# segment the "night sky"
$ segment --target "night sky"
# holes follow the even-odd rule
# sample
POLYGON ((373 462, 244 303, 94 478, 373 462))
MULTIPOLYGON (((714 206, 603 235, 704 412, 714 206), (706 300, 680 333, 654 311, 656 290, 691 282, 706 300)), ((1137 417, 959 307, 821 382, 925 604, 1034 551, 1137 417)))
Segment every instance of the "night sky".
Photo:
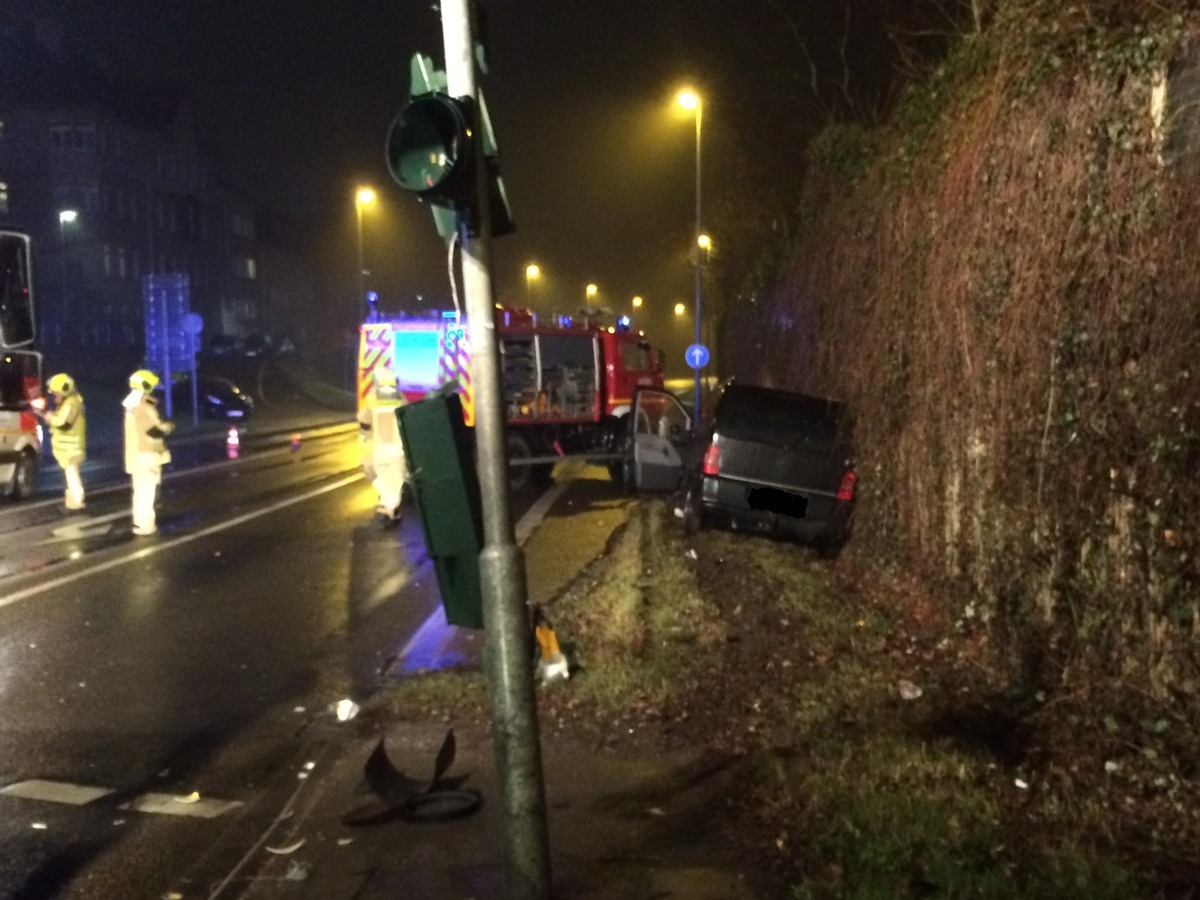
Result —
MULTIPOLYGON (((804 137, 817 130, 826 112, 813 99, 800 38, 831 79, 838 75, 837 33, 846 26, 842 4, 809 0, 525 0, 489 3, 491 71, 482 81, 500 146, 500 163, 519 230, 494 243, 494 273, 498 300, 524 303, 526 262, 536 261, 544 271, 532 304, 544 312, 573 310, 582 304, 587 281, 599 284, 601 303, 625 311, 634 293, 648 299, 644 325, 670 347, 678 345, 665 330, 687 331, 669 315, 674 302, 692 298, 692 272, 688 257, 695 217, 695 131, 692 117, 672 104, 676 89, 690 82, 705 96, 702 196, 715 210, 737 171, 768 182, 793 177, 800 170, 804 137)), ((350 304, 356 289, 354 185, 372 184, 381 199, 364 217, 365 258, 384 310, 447 305, 446 254, 427 209, 390 181, 382 151, 388 125, 407 99, 410 57, 419 50, 442 62, 440 15, 427 0, 361 0, 351 3, 266 0, 177 3, 160 0, 34 0, 39 13, 61 19, 69 37, 96 52, 114 76, 153 87, 179 88, 192 97, 201 142, 228 180, 264 205, 299 214, 315 225, 322 300, 350 304)), ((886 67, 869 10, 853 10, 851 61, 861 71, 886 67)), ((704 218, 704 226, 721 248, 721 223, 704 218)))

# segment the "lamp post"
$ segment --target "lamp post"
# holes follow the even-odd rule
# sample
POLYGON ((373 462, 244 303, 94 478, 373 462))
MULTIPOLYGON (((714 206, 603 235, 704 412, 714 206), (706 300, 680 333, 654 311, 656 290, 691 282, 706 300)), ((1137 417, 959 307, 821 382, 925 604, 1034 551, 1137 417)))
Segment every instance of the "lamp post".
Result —
MULTIPOLYGON (((376 196, 375 191, 369 187, 359 187, 356 192, 355 200, 357 235, 358 283, 359 281, 358 302, 365 302, 365 276, 363 242, 362 217, 363 207, 371 205, 375 202, 376 196)), ((360 309, 356 304, 354 308, 361 313, 360 309)))
POLYGON ((78 218, 78 212, 73 209, 65 209, 58 212, 60 243, 61 283, 62 301, 62 322, 67 323, 69 311, 68 288, 68 276, 67 253, 65 235, 65 229, 66 225, 75 223, 78 218))
POLYGON ((639 295, 633 297, 631 302, 633 309, 637 310, 641 308, 644 301, 642 297, 639 295))
MULTIPOLYGON (((692 89, 685 89, 678 94, 677 102, 685 109, 694 111, 695 125, 695 248, 696 258, 695 262, 694 341, 696 345, 701 345, 702 276, 703 250, 701 223, 701 145, 703 104, 700 95, 692 89)), ((694 401, 693 428, 697 427, 701 413, 701 381, 700 366, 695 366, 694 371, 694 401)))
POLYGON ((590 283, 586 285, 585 294, 589 306, 594 301, 598 293, 598 286, 594 283, 590 283))
POLYGON ((525 272, 526 298, 527 307, 532 308, 532 283, 539 278, 541 273, 540 266, 535 263, 531 263, 526 266, 525 272))
POLYGON ((676 318, 682 318, 686 311, 686 305, 681 302, 677 302, 674 307, 674 314, 676 318))

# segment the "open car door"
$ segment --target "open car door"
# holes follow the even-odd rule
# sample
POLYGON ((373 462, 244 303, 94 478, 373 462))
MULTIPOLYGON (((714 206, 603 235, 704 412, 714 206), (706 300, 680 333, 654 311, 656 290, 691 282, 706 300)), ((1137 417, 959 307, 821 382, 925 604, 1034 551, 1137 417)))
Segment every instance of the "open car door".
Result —
POLYGON ((666 392, 642 388, 634 393, 631 414, 633 425, 633 461, 634 485, 637 490, 671 492, 679 486, 692 443, 690 417, 676 397, 666 392))

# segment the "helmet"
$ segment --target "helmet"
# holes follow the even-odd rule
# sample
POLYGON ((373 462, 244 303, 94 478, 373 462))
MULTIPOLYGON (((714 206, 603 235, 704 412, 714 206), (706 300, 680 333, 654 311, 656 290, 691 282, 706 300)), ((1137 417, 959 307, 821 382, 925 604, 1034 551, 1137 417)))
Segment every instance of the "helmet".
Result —
POLYGON ((151 392, 159 383, 159 377, 153 372, 146 369, 140 369, 131 375, 129 381, 130 387, 135 390, 141 390, 145 392, 151 392))
POLYGON ((66 394, 71 393, 74 389, 74 383, 72 378, 66 373, 58 373, 51 377, 47 385, 50 392, 58 394, 66 394))

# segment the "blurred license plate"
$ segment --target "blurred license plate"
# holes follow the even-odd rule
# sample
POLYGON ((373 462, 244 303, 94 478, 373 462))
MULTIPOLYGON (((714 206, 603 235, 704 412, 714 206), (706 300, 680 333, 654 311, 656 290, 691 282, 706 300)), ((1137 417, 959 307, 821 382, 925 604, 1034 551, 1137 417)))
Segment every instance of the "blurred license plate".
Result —
POLYGON ((750 488, 747 493, 747 503, 750 509, 758 511, 770 512, 795 518, 805 518, 809 500, 804 496, 775 488, 750 488))

